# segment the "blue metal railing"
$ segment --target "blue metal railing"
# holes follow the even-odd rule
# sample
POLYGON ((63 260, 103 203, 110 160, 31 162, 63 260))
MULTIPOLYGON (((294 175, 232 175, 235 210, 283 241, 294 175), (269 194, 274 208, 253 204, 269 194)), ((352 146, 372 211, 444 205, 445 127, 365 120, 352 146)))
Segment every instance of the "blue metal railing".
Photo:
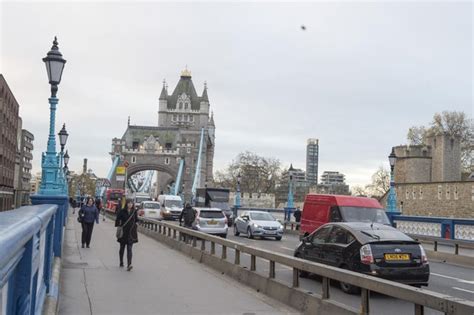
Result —
POLYGON ((41 314, 46 295, 57 295, 57 288, 52 288, 52 270, 54 257, 60 257, 65 214, 58 205, 48 204, 22 207, 17 209, 0 213, 0 314, 41 314))

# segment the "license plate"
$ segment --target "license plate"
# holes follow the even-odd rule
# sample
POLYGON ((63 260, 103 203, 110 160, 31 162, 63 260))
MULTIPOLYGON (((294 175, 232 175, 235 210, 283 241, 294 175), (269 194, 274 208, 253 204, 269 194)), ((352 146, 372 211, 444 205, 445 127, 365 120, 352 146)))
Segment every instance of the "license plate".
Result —
POLYGON ((276 231, 266 231, 267 234, 276 234, 276 231))
POLYGON ((212 221, 208 221, 207 224, 210 225, 216 225, 217 223, 217 221, 211 220, 212 221))
POLYGON ((388 261, 405 261, 410 260, 410 255, 408 254, 384 254, 385 260, 388 261))
POLYGON ((156 214, 156 211, 149 211, 149 214, 156 214))

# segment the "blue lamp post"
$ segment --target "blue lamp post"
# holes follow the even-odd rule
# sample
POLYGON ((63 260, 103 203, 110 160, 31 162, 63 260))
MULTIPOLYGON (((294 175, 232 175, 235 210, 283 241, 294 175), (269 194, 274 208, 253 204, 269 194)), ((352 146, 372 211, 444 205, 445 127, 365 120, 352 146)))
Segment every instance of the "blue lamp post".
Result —
POLYGON ((391 170, 390 175, 390 188, 387 201, 387 209, 389 213, 397 212, 397 208, 396 207, 397 203, 394 184, 394 168, 396 160, 396 156, 394 150, 394 148, 392 148, 391 154, 388 156, 391 170))
POLYGON ((293 185, 293 175, 294 169, 291 163, 289 170, 288 169, 289 179, 288 185, 289 185, 288 189, 287 206, 285 213, 285 221, 290 221, 291 217, 291 213, 294 208, 294 204, 293 185))
POLYGON ((235 204, 235 208, 237 209, 241 207, 241 176, 240 171, 237 176, 237 185, 236 189, 235 204))
POLYGON ((63 167, 64 157, 64 148, 67 142, 68 137, 69 135, 66 130, 65 125, 64 123, 63 126, 59 133, 58 133, 60 144, 61 149, 60 154, 60 165, 59 180, 62 185, 63 191, 67 196, 67 182, 66 175, 65 171, 63 167))
POLYGON ((40 195, 64 195, 64 190, 60 182, 60 178, 62 171, 59 167, 58 157, 56 152, 55 129, 55 114, 58 101, 56 94, 58 90, 58 86, 61 80, 62 74, 66 61, 59 52, 57 38, 55 37, 52 48, 51 49, 43 60, 45 62, 49 81, 51 88, 51 97, 49 98, 50 108, 50 119, 49 134, 47 146, 47 151, 42 156, 42 180, 39 192, 40 195))

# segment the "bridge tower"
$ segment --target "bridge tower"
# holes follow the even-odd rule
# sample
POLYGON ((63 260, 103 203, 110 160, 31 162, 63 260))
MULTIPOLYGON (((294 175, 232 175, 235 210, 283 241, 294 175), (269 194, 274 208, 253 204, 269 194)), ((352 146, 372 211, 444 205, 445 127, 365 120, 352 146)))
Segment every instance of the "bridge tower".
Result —
MULTIPOLYGON (((199 187, 203 187, 206 182, 211 183, 213 179, 213 165, 215 141, 215 125, 214 118, 210 110, 210 105, 206 83, 201 96, 197 94, 190 71, 186 69, 181 72, 180 78, 172 93, 168 94, 168 87, 165 80, 159 97, 158 114, 158 124, 154 126, 141 126, 128 123, 127 128, 123 136, 112 140, 112 157, 119 155, 129 162, 127 177, 144 170, 158 170, 158 192, 168 192, 170 185, 174 183, 178 171, 180 160, 184 157, 185 163, 182 182, 184 186, 185 198, 188 202, 191 197, 190 192, 198 158, 201 129, 204 128, 205 136, 201 159, 201 173, 199 187)), ((113 176, 112 185, 117 188, 124 187, 124 183, 113 176)))

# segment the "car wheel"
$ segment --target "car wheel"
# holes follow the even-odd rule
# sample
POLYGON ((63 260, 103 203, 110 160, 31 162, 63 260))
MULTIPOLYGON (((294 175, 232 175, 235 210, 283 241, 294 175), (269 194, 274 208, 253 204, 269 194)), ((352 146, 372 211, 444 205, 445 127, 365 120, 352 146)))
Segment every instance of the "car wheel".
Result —
MULTIPOLYGON (((360 291, 360 287, 355 286, 344 282, 339 282, 341 290, 345 293, 348 294, 359 294, 361 290, 360 291)), ((344 269, 348 270, 350 269, 346 266, 342 266, 341 268, 344 269)))
POLYGON ((240 232, 238 230, 237 225, 234 225, 234 234, 235 236, 239 236, 240 234, 240 232))
POLYGON ((248 237, 249 239, 253 239, 255 237, 253 235, 250 227, 248 227, 247 232, 248 237))
POLYGON ((282 237, 280 236, 274 238, 278 241, 281 241, 282 237))

